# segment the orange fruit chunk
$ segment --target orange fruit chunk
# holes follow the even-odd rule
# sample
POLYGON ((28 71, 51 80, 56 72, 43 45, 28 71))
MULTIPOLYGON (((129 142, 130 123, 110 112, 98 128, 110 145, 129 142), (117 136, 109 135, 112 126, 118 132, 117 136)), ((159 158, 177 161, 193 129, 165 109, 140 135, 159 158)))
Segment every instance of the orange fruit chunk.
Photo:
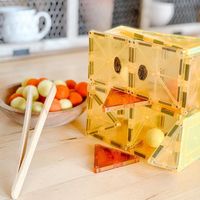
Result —
POLYGON ((60 101, 58 99, 54 99, 50 108, 50 112, 54 112, 62 110, 61 109, 60 101))
POLYGON ((75 88, 77 84, 74 80, 67 80, 66 83, 69 89, 75 89, 75 88))
POLYGON ((58 100, 63 99, 67 99, 69 96, 69 90, 67 86, 62 85, 58 85, 56 86, 57 90, 55 98, 60 99, 58 100))
POLYGON ((71 93, 72 92, 76 92, 76 90, 74 89, 70 89, 69 92, 71 93))
POLYGON ((87 95, 87 88, 88 84, 85 82, 81 82, 77 84, 75 88, 78 93, 83 97, 86 97, 87 95))
POLYGON ((76 92, 71 92, 69 98, 69 99, 72 103, 74 107, 75 106, 81 103, 83 100, 82 96, 80 94, 76 92))
POLYGON ((39 79, 31 78, 33 79, 30 79, 28 80, 26 85, 30 85, 37 86, 39 83, 39 79))

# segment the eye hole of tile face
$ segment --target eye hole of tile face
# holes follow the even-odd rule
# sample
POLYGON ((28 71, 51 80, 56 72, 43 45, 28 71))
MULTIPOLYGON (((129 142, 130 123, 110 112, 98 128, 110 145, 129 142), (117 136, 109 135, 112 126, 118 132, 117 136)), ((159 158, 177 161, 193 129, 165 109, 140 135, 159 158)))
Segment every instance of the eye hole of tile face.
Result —
POLYGON ((139 69, 138 70, 138 76, 140 80, 145 80, 148 74, 147 68, 143 65, 140 65, 139 69))
POLYGON ((114 62, 114 68, 116 73, 120 73, 121 69, 121 62, 119 58, 117 57, 115 57, 114 62))

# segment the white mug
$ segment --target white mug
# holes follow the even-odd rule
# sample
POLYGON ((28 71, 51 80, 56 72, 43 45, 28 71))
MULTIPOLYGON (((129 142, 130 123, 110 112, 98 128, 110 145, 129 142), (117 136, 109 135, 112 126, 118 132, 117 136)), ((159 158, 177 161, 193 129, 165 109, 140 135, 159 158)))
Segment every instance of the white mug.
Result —
POLYGON ((44 12, 40 12, 36 13, 36 10, 26 7, 14 6, 12 7, 4 7, 0 8, 0 13, 3 17, 3 22, 2 27, 1 36, 4 42, 10 43, 29 42, 41 40, 49 31, 51 26, 51 19, 48 13, 44 12), (39 20, 41 17, 45 18, 46 24, 45 22, 45 26, 42 31, 39 31, 39 20))
POLYGON ((95 29, 100 31, 104 31, 111 28, 112 24, 113 13, 114 7, 114 0, 83 0, 79 1, 82 3, 82 8, 80 11, 83 17, 86 22, 85 25, 87 30, 95 29))
POLYGON ((153 26, 163 26, 169 23, 172 18, 174 15, 175 10, 174 5, 173 3, 163 2, 158 1, 154 0, 151 5, 151 14, 150 19, 152 27, 153 26))

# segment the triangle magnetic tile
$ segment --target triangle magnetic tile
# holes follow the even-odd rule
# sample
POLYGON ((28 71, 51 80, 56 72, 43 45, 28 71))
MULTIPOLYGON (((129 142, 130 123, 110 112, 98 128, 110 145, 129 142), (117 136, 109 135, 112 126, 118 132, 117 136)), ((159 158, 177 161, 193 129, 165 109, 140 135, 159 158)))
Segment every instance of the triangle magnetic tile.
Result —
POLYGON ((139 157, 135 155, 131 155, 127 153, 123 152, 119 150, 115 149, 100 145, 101 144, 97 144, 95 145, 94 164, 94 172, 96 173, 105 171, 119 167, 127 165, 134 163, 139 162, 139 157))
POLYGON ((180 150, 180 145, 181 141, 180 140, 182 133, 182 126, 179 124, 175 124, 169 132, 159 147, 157 148, 149 159, 148 162, 153 165, 159 166, 159 167, 168 169, 173 170, 177 170, 179 164, 180 150))
POLYGON ((129 105, 135 104, 140 105, 138 104, 143 105, 149 104, 148 103, 147 99, 142 98, 134 95, 133 94, 129 94, 125 92, 120 91, 115 89, 111 89, 104 103, 103 108, 106 112, 109 111, 111 111, 113 109, 122 109, 129 105))

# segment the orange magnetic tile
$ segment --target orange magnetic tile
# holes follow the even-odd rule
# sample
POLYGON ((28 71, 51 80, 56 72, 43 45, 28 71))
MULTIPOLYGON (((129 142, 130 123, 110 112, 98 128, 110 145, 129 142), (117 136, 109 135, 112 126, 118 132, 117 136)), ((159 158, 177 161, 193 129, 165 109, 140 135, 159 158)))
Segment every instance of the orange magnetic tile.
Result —
POLYGON ((95 146, 94 168, 94 172, 96 173, 101 172, 119 167, 127 165, 134 163, 139 162, 139 157, 135 155, 131 155, 127 153, 125 153, 119 150, 110 148, 97 144, 95 146))
POLYGON ((133 104, 138 103, 145 102, 148 100, 132 95, 134 94, 129 94, 115 89, 111 89, 107 97, 103 106, 105 108, 114 107, 122 105, 133 104))

